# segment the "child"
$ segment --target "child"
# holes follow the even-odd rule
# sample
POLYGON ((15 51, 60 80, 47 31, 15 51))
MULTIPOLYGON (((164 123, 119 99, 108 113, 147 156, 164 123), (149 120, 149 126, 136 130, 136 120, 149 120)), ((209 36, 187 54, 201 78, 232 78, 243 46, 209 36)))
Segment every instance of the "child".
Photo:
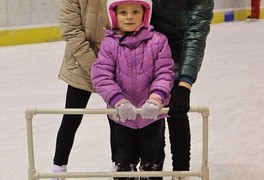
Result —
MULTIPOLYGON (((164 120, 165 114, 159 115, 160 108, 169 103, 170 93, 174 80, 174 64, 166 37, 162 34, 155 31, 153 27, 149 24, 151 15, 152 5, 152 0, 107 0, 107 7, 111 28, 105 31, 106 36, 101 45, 97 61, 93 64, 91 74, 93 84, 97 91, 107 103, 108 108, 116 108, 119 114, 115 116, 109 116, 115 123, 114 132, 116 147, 114 159, 117 171, 137 171, 137 166, 140 160, 140 165, 139 169, 142 171, 161 171, 162 169, 165 156, 164 149, 164 120), (142 108, 141 114, 136 114, 136 108, 142 108)), ((150 178, 139 178, 141 179, 160 180, 162 177, 152 177, 150 178)), ((129 179, 133 180, 138 178, 113 178, 118 180, 129 179)))

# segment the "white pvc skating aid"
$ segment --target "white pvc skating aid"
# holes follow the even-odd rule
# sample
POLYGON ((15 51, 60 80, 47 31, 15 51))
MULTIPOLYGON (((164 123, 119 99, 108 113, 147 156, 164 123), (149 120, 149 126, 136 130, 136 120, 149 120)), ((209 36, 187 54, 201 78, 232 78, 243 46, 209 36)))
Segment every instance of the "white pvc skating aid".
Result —
MULTIPOLYGON (((204 106, 192 106, 189 111, 189 113, 193 112, 200 113, 202 117, 203 123, 203 131, 202 162, 202 166, 200 170, 194 171, 154 171, 134 172, 77 172, 55 173, 50 173, 38 172, 35 168, 34 154, 33 139, 33 128, 32 124, 33 116, 39 114, 117 114, 116 109, 60 109, 50 108, 46 109, 40 108, 28 108, 25 112, 26 121, 27 125, 27 132, 28 154, 29 167, 28 172, 28 180, 42 179, 47 178, 94 178, 117 177, 183 177, 192 176, 199 177, 203 180, 209 180, 208 154, 208 125, 209 109, 204 106)), ((160 110, 160 114, 168 112, 168 108, 164 108, 160 110)), ((137 113, 141 113, 141 109, 137 109, 137 113)))

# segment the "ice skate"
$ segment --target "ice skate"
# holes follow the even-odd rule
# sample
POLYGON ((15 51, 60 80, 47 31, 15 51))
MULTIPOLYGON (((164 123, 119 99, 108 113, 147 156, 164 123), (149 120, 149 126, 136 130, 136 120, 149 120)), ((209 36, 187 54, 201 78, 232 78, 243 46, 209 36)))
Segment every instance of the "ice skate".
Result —
POLYGON ((172 177, 172 180, 192 180, 188 177, 172 177))
MULTIPOLYGON (((52 173, 66 173, 67 171, 66 165, 59 166, 57 165, 53 165, 50 171, 52 173)), ((66 178, 51 178, 51 180, 66 180, 66 178)))
POLYGON ((249 22, 255 22, 259 20, 259 18, 256 18, 251 15, 247 16, 247 19, 245 19, 249 22))

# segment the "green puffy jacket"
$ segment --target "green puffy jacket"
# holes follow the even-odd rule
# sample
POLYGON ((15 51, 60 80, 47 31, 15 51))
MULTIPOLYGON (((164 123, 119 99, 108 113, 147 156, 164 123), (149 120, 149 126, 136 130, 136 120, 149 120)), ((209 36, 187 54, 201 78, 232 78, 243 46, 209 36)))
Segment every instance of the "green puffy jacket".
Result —
POLYGON ((213 17, 214 1, 212 0, 153 0, 153 9, 151 23, 155 28, 155 30, 159 31, 166 35, 169 41, 175 63, 176 69, 178 72, 177 78, 184 76, 189 77, 195 81, 201 66, 204 54, 207 36, 210 30, 211 21, 213 17))

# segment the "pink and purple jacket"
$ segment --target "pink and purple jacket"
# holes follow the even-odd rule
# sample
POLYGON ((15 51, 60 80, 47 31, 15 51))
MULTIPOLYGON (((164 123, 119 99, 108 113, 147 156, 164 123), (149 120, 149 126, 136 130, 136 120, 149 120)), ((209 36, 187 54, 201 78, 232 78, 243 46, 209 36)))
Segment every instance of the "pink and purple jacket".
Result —
MULTIPOLYGON (((153 92, 159 94, 163 99, 163 104, 168 105, 170 97, 170 92, 174 82, 174 62, 171 56, 171 51, 167 39, 163 34, 156 32, 152 26, 148 28, 141 28, 137 34, 130 35, 121 42, 118 40, 123 36, 114 32, 113 30, 106 30, 106 36, 102 43, 96 62, 93 64, 91 74, 92 82, 99 95, 101 95, 104 100, 107 104, 108 108, 114 108, 115 103, 119 101, 122 97, 128 100, 137 108, 140 108, 153 92)), ((120 122, 116 123, 135 129, 140 129, 156 121, 151 119, 142 119, 140 114, 138 114, 136 120, 128 120, 124 123, 120 122)), ((164 114, 157 117, 159 119, 167 116, 164 114)))

